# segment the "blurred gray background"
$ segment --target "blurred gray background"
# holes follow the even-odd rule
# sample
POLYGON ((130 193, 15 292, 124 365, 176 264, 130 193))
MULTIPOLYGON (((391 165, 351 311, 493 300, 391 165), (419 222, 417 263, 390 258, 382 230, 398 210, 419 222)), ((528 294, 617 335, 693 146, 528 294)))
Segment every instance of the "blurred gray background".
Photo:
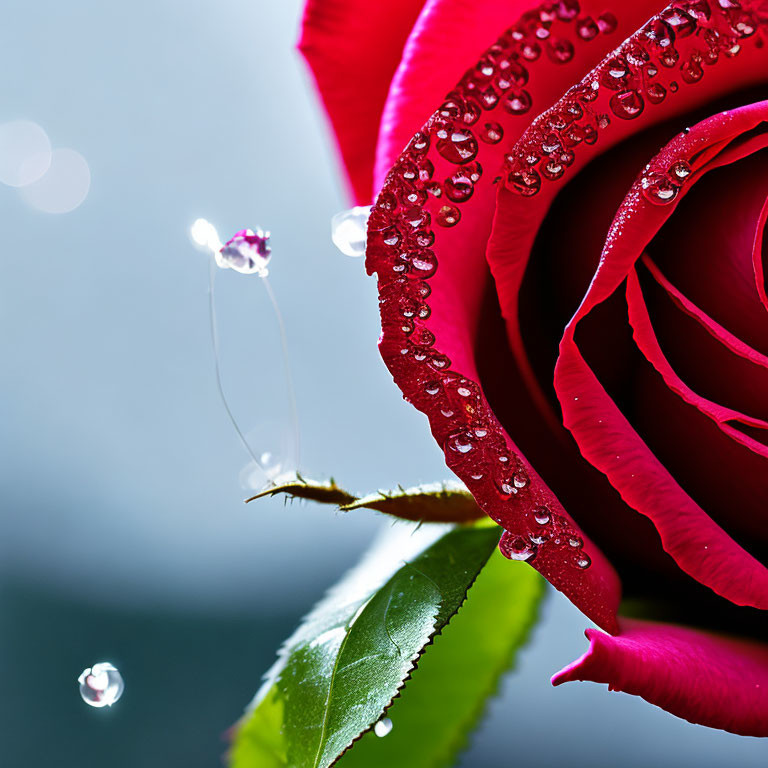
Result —
MULTIPOLYGON (((211 219, 223 235, 257 224, 273 230, 272 284, 285 314, 302 424, 302 469, 311 476, 333 476, 356 491, 443 479, 448 475, 422 416, 403 402, 377 354, 378 317, 375 284, 364 275, 363 263, 338 254, 330 241, 329 218, 346 206, 332 145, 303 65, 294 51, 300 0, 157 0, 128 3, 4 0, 0 38, 0 123, 21 118, 40 123, 56 147, 72 147, 86 159, 91 173, 90 193, 78 209, 59 215, 36 211, 15 188, 0 186, 2 233, 0 421, 0 763, 4 766, 150 768, 217 766, 225 746, 222 736, 252 696, 278 645, 313 602, 356 559, 383 521, 363 513, 340 516, 324 509, 271 501, 245 507, 239 477, 247 459, 228 423, 215 389, 206 305, 207 258, 193 249, 186 232, 198 215, 211 219), (105 658, 118 664, 126 680, 125 696, 112 710, 91 710, 80 701, 75 680, 82 668, 105 658)), ((689 725, 637 699, 587 684, 550 688, 548 676, 584 651, 585 618, 553 592, 533 638, 463 759, 462 766, 765 766, 768 743, 689 725)), ((275 323, 257 279, 226 273, 218 282, 223 375, 237 414, 261 450, 276 451, 285 441, 286 408, 275 323)))

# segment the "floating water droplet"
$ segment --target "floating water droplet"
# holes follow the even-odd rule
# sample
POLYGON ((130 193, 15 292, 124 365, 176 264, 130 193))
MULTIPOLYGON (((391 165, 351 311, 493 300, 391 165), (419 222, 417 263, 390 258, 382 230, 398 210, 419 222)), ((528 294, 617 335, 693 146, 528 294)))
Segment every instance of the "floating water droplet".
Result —
POLYGON ((374 732, 376 736, 382 738, 386 736, 391 732, 393 728, 393 724, 390 718, 384 717, 377 722, 374 726, 374 732))
POLYGON ((115 666, 108 662, 100 662, 84 670, 78 679, 80 694, 84 702, 93 707, 99 708, 112 705, 118 701, 124 692, 124 682, 122 676, 115 666))
POLYGON ((235 233, 215 255, 217 264, 223 268, 231 268, 243 274, 257 274, 262 277, 266 277, 268 273, 267 266, 271 258, 271 248, 269 244, 270 233, 260 230, 243 229, 235 233))
POLYGON ((353 257, 359 257, 364 255, 366 247, 366 234, 367 224, 371 209, 371 206, 356 206, 349 210, 338 213, 331 218, 331 227, 332 241, 343 255, 353 257))

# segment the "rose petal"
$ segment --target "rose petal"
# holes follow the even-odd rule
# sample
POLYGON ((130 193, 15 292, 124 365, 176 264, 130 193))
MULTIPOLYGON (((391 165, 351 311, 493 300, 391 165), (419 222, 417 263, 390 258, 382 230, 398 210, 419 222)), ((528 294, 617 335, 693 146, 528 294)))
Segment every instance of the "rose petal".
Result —
POLYGON ((609 684, 609 689, 641 696, 647 701, 691 722, 750 736, 768 736, 768 646, 675 626, 622 619, 622 632, 614 638, 594 629, 586 630, 591 647, 582 657, 552 677, 554 686, 577 679, 609 684))
MULTIPOLYGON (((663 464, 654 456, 607 394, 585 361, 575 341, 576 326, 592 309, 611 295, 626 277, 642 250, 671 215, 678 201, 665 206, 654 205, 645 199, 637 182, 618 212, 608 236, 598 270, 580 308, 565 331, 555 374, 555 385, 563 410, 564 422, 576 439, 584 456, 605 474, 627 503, 654 521, 664 546, 681 568, 696 579, 737 604, 768 608, 768 570, 714 523, 678 484, 663 464)), ((729 137, 737 137, 751 130, 768 117, 768 102, 763 102, 706 120, 671 142, 651 164, 650 173, 729 137)), ((693 182, 706 171, 706 167, 695 171, 690 177, 693 182)))
POLYGON ((389 0, 385 3, 371 3, 364 0, 309 0, 305 9, 298 46, 313 72, 317 86, 332 124, 347 173, 352 197, 356 204, 367 205, 372 199, 374 158, 380 118, 391 79, 401 58, 403 46, 425 0, 389 0))
MULTIPOLYGON (((564 184, 597 155, 614 145, 661 121, 689 112, 722 96, 764 81, 768 51, 759 37, 763 27, 756 21, 759 33, 741 41, 739 53, 734 58, 722 54, 717 62, 704 67, 701 81, 689 84, 683 80, 683 69, 700 50, 702 45, 699 34, 678 35, 674 45, 665 49, 648 47, 648 33, 656 34, 657 17, 626 41, 552 108, 539 116, 517 144, 505 168, 506 187, 500 188, 492 236, 488 248, 488 259, 497 287, 510 341, 521 371, 540 402, 544 401, 537 378, 530 373, 519 325, 518 305, 521 282, 540 227, 555 197, 564 184), (531 171, 525 171, 527 157, 547 157, 543 151, 552 123, 576 103, 586 115, 576 123, 596 130, 596 144, 582 141, 571 147, 570 164, 558 178, 547 181, 542 170, 546 160, 540 160, 531 171), (604 85, 640 48, 650 52, 650 62, 658 71, 654 81, 644 76, 635 89, 641 99, 642 109, 631 119, 622 119, 616 115, 615 96, 628 93, 604 85), (664 49, 678 51, 679 62, 668 68, 660 62, 664 49), (665 95, 661 103, 652 103, 648 90, 651 85, 663 85, 665 95), (514 190, 529 185, 525 197, 514 190)), ((732 35, 729 11, 718 6, 712 8, 710 21, 696 21, 693 30, 703 32, 705 27, 717 31, 722 41, 732 35)), ((599 190, 585 194, 594 194, 598 205, 601 198, 599 190)), ((664 13, 676 13, 671 7, 664 13)))
MULTIPOLYGON (((479 386, 478 359, 483 336, 499 317, 483 324, 489 282, 483 251, 493 213, 495 167, 499 167, 505 150, 524 129, 534 108, 549 103, 615 44, 615 29, 588 41, 577 36, 576 4, 567 2, 557 6, 543 5, 526 14, 505 37, 501 48, 493 47, 450 95, 426 127, 416 136, 390 173, 369 221, 368 270, 378 272, 382 314, 381 353, 406 397, 429 416, 434 436, 445 447, 449 465, 466 483, 486 512, 517 537, 539 536, 533 513, 540 505, 549 507, 556 532, 540 544, 530 562, 598 623, 612 628, 619 590, 615 572, 591 542, 585 540, 581 557, 583 534, 499 424, 479 386), (468 440, 467 435, 479 422, 486 439, 468 440), (513 477, 519 469, 526 478, 522 487, 514 487, 513 477), (455 393, 461 388, 470 394, 464 404, 455 393), (455 451, 448 441, 465 440, 455 451), (474 172, 478 179, 468 185, 466 176, 474 172), (489 447, 474 454, 475 444, 489 447)), ((527 433, 546 430, 528 396, 512 380, 508 391, 523 395, 513 406, 528 422, 527 433)), ((634 4, 617 24, 626 31, 642 17, 642 4, 634 4)), ((586 3, 584 13, 604 10, 596 4, 586 3)), ((605 30, 613 29, 613 18, 602 19, 605 30)), ((506 345, 495 356, 507 354, 506 345)))
MULTIPOLYGON (((707 333, 729 351, 760 368, 768 370, 768 357, 751 347, 738 337, 731 333, 695 304, 674 285, 666 277, 648 254, 644 254, 642 261, 656 281, 667 293, 674 303, 701 326, 707 333)), ((763 210, 768 213, 768 204, 763 210)))
POLYGON ((755 235, 753 246, 753 268, 755 279, 756 288, 761 301, 764 307, 768 310, 768 294, 766 291, 766 284, 763 263, 764 251, 768 252, 766 246, 768 229, 766 225, 768 221, 768 200, 767 198, 762 209, 755 235))
POLYGON ((662 351, 650 320, 636 272, 632 270, 628 275, 626 292, 630 323, 633 329, 635 342, 645 358, 663 378, 666 385, 684 400, 712 419, 722 431, 758 455, 768 458, 768 447, 744 434, 728 428, 728 423, 734 421, 762 429, 768 429, 768 423, 707 399, 691 389, 676 373, 662 351))
POLYGON ((522 0, 427 0, 404 47, 403 55, 391 84, 383 112, 376 151, 375 188, 380 189, 391 167, 410 139, 429 117, 430 113, 425 111, 439 102, 467 69, 472 66, 494 38, 528 4, 522 0))

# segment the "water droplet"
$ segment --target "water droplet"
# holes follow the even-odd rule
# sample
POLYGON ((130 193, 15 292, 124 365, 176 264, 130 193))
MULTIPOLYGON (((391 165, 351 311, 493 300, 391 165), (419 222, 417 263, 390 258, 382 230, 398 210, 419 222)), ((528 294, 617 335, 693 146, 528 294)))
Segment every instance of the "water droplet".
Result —
POLYGON ((547 45, 547 52, 551 60, 559 64, 564 64, 569 62, 573 58, 575 50, 573 44, 569 41, 565 39, 551 39, 547 45))
POLYGON ((529 482, 529 480, 526 474, 522 472, 517 472, 513 477, 513 482, 515 487, 519 489, 523 488, 527 486, 529 482))
POLYGON ((475 437, 469 430, 461 430, 450 435, 447 441, 447 447, 451 450, 458 453, 465 454, 471 452, 475 447, 475 437))
POLYGON ((534 518, 537 523, 541 525, 548 525, 551 521, 551 515, 549 509, 545 506, 541 506, 535 510, 534 514, 534 518))
POLYGON ((634 119, 640 116, 644 108, 643 98, 637 90, 625 90, 613 95, 610 100, 610 106, 615 115, 620 118, 626 120, 634 119))
POLYGON ((458 208, 455 206, 443 205, 437 213, 436 218, 438 225, 449 228, 455 226, 461 220, 461 214, 458 208))
POLYGON ((600 15, 597 20, 597 24, 601 32, 605 34, 609 34, 616 30, 618 23, 617 18, 611 13, 607 12, 600 15))
POLYGON ((580 548, 583 546, 583 542, 581 538, 577 535, 573 535, 569 537, 568 542, 569 546, 576 548, 580 548))
POLYGON ((666 96, 666 89, 659 83, 650 83, 646 89, 646 95, 649 101, 653 104, 657 104, 662 102, 666 96))
POLYGON ((651 172, 642 178, 641 182, 641 186, 644 196, 648 201, 657 205, 664 205, 673 201, 676 197, 680 187, 667 177, 660 174, 651 172))
POLYGON ((652 18, 645 26, 642 31, 643 34, 648 41, 659 48, 667 48, 672 46, 675 38, 674 32, 660 18, 652 18))
POLYGON ((452 202, 459 203, 463 203, 470 199, 474 191, 474 185, 469 173, 462 168, 452 176, 444 181, 445 194, 452 202))
POLYGON ((591 17, 588 16, 576 21, 576 30, 579 37, 584 40, 593 40, 599 33, 599 29, 596 23, 591 17))
POLYGON ((500 540, 499 547, 502 554, 509 559, 519 561, 528 561, 535 557, 538 549, 536 544, 521 536, 512 534, 505 531, 500 540))
POLYGON ((682 181, 690 175, 692 171, 691 166, 686 161, 681 159, 674 162, 669 168, 669 172, 672 177, 682 181))
POLYGON ((235 233, 216 254, 216 263, 223 268, 231 268, 238 272, 245 274, 258 274, 265 277, 268 273, 266 268, 271 258, 271 249, 269 245, 270 233, 260 230, 243 229, 235 233))
MULTIPOLYGON (((332 241, 343 255, 353 257, 359 257, 365 254, 366 244, 366 228, 371 209, 371 206, 356 206, 349 210, 338 213, 331 220, 332 241)), ((383 241, 389 245, 396 245, 399 240, 399 234, 396 228, 391 228, 389 234, 390 240, 383 241)))
POLYGON ((450 358, 446 355, 438 353, 433 353, 428 361, 430 366, 437 370, 444 370, 450 367, 451 363, 450 358))
POLYGON ((460 164, 468 162, 474 159, 478 151, 478 145, 477 141, 472 133, 469 129, 461 127, 456 127, 449 131, 445 138, 439 138, 437 144, 437 151, 447 160, 456 164, 460 164))
POLYGON ((84 670, 78 679, 80 694, 84 702, 93 707, 99 708, 112 705, 118 701, 124 692, 124 682, 122 676, 115 666, 108 662, 100 662, 84 670))
POLYGON ((507 175, 506 184, 507 188, 525 197, 532 196, 539 192, 541 185, 541 180, 539 175, 534 169, 526 168, 512 171, 507 175))
POLYGON ((581 569, 585 569, 589 568, 592 562, 590 557, 586 553, 580 552, 576 557, 574 561, 575 566, 581 569))
POLYGON ((393 728, 393 724, 390 718, 384 717, 375 724, 373 729, 376 736, 382 738, 386 736, 391 732, 393 728))
POLYGON ((437 259, 433 251, 426 249, 413 252, 411 259, 411 265, 418 273, 420 277, 425 278, 431 277, 437 271, 437 259))
POLYGON ((700 81, 704 73, 701 63, 701 58, 697 55, 692 55, 689 59, 682 63, 680 67, 680 75, 684 82, 691 84, 700 81))
POLYGON ((493 122, 487 122, 485 124, 480 132, 480 139, 486 143, 491 144, 498 144, 503 138, 504 133, 503 128, 499 123, 493 122))
POLYGON ((531 107, 532 101, 529 93, 524 90, 520 90, 511 93, 507 96, 504 103, 504 107, 510 114, 517 115, 521 115, 527 113, 531 107))
POLYGON ((679 7, 670 7, 663 10, 660 15, 660 19, 670 28, 674 31, 677 37, 683 38, 692 34, 696 29, 696 20, 679 7))

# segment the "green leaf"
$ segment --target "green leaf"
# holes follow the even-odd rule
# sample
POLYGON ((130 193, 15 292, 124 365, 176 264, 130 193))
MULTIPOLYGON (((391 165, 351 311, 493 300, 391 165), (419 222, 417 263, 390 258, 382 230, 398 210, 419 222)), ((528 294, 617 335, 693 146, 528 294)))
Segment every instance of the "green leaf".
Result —
POLYGON ((458 610, 468 590, 499 541, 499 527, 409 526, 400 524, 390 528, 363 561, 323 599, 281 649, 279 656, 238 731, 232 753, 232 768, 270 768, 275 765, 296 768, 328 768, 366 730, 380 718, 414 668, 424 648, 458 610))
POLYGON ((393 724, 392 732, 383 739, 368 731, 341 759, 337 768, 446 768, 454 764, 460 751, 465 747, 470 733, 482 716, 489 697, 495 693, 502 675, 513 663, 515 653, 526 641, 538 614, 538 608, 545 591, 546 583, 535 570, 523 563, 509 562, 496 550, 469 591, 464 605, 419 661, 417 669, 386 714, 393 724))
POLYGON ((298 475, 296 479, 266 488, 257 494, 247 499, 246 503, 262 498, 282 494, 291 499, 311 500, 317 502, 342 506, 356 501, 356 497, 337 486, 333 479, 326 482, 320 482, 305 479, 298 475))
POLYGON ((403 519, 421 522, 469 522, 483 518, 484 514, 468 491, 462 486, 443 484, 430 484, 386 493, 382 492, 364 497, 341 506, 343 512, 363 508, 368 508, 403 519))

